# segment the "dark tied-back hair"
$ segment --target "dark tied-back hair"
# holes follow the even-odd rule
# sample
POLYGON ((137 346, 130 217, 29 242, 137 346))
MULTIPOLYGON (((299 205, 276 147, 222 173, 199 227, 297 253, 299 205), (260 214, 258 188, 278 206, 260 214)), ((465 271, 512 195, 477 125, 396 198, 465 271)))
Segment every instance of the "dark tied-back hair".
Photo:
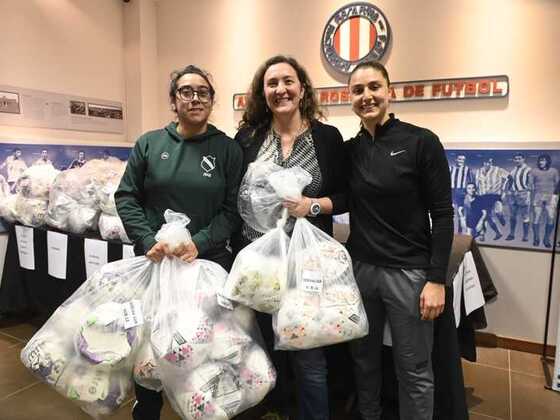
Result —
MULTIPOLYGON (((170 75, 169 96, 170 103, 173 105, 175 102, 178 80, 186 74, 196 74, 200 76, 205 80, 209 87, 209 91, 213 101, 215 94, 215 90, 211 82, 211 75, 206 71, 194 65, 189 65, 181 69, 173 71, 170 75)), ((173 106, 173 110, 176 111, 174 108, 173 106)))
POLYGON ((303 119, 309 122, 325 117, 317 100, 313 86, 307 72, 293 57, 282 55, 276 55, 265 61, 258 69, 253 77, 247 97, 246 108, 239 124, 239 128, 248 127, 253 129, 252 136, 259 134, 266 130, 270 127, 273 116, 266 102, 264 91, 264 76, 267 70, 272 66, 276 64, 285 63, 291 66, 295 71, 304 91, 304 95, 300 102, 300 112, 303 119))
POLYGON ((350 81, 355 72, 361 69, 371 68, 380 72, 386 81, 388 86, 390 85, 390 81, 389 77, 388 72, 384 65, 379 62, 375 61, 366 61, 357 65, 351 72, 348 79, 348 84, 350 84, 350 81))

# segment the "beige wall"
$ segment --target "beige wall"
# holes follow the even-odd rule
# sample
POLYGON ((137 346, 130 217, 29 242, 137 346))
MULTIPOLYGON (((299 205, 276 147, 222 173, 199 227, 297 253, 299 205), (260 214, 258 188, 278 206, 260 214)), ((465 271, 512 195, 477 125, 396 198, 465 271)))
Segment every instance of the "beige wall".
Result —
MULTIPOLYGON (((0 16, 3 24, 0 39, 0 83, 26 88, 125 102, 125 91, 123 41, 123 0, 0 0, 0 16)), ((126 135, 90 133, 66 130, 54 130, 0 126, 0 137, 30 139, 43 141, 119 142, 125 140, 126 135)))
MULTIPOLYGON (((510 76, 511 90, 510 98, 497 100, 448 101, 428 103, 394 104, 393 109, 400 118, 432 128, 446 144, 473 142, 484 145, 490 142, 560 142, 558 119, 560 83, 556 75, 560 65, 557 43, 560 38, 560 3, 552 0, 461 0, 443 1, 377 0, 373 3, 381 8, 389 20, 393 35, 392 46, 384 60, 394 81, 503 74, 510 76)), ((257 66, 268 57, 277 53, 292 54, 305 65, 316 86, 333 86, 339 84, 324 66, 320 53, 320 40, 325 23, 337 8, 347 4, 349 0, 212 0, 208 1, 160 0, 157 4, 157 28, 161 125, 170 120, 165 92, 169 71, 189 63, 196 63, 213 73, 219 99, 212 118, 218 126, 233 136, 240 114, 232 112, 232 95, 246 90, 257 66)), ((542 342, 550 254, 485 248, 483 253, 500 293, 499 299, 488 308, 489 330, 500 335, 542 342)), ((358 122, 347 107, 329 109, 329 122, 337 126, 346 138, 355 133, 358 122)), ((555 338, 559 290, 555 289, 550 340, 555 338)))
MULTIPOLYGON (((326 21, 337 8, 350 0, 135 0, 125 5, 119 0, 0 0, 3 28, 0 40, 0 83, 126 102, 130 115, 127 136, 0 126, 0 137, 93 142, 134 141, 137 133, 165 124, 172 118, 167 101, 168 75, 174 69, 192 62, 208 69, 214 76, 219 99, 212 116, 216 125, 233 135, 240 115, 232 111, 232 94, 246 90, 255 69, 266 58, 277 53, 292 54, 306 66, 316 86, 332 86, 343 82, 342 78, 335 79, 323 64, 320 52, 320 39, 326 21)), ((560 37, 560 3, 554 0, 457 0, 445 1, 375 0, 375 4, 384 11, 392 27, 392 45, 385 59, 393 80, 405 80, 504 74, 510 76, 511 92, 508 99, 396 104, 392 107, 400 118, 432 128, 447 145, 473 142, 489 146, 490 142, 560 142, 558 119, 560 83, 555 76, 560 64, 557 42, 560 37)), ((484 248, 483 253, 500 293, 499 299, 488 308, 490 331, 506 336, 542 342, 550 255, 543 253, 484 248)), ((337 126, 347 139, 356 131, 357 120, 346 107, 329 109, 329 122, 337 126)), ((559 291, 556 287, 550 338, 555 338, 559 291)))
MULTIPOLYGON (((0 17, 2 29, 0 35, 0 83, 20 87, 73 95, 105 99, 125 103, 125 86, 123 32, 123 0, 0 0, 0 17)), ((5 126, 0 125, 0 139, 17 139, 42 143, 118 143, 126 140, 126 134, 107 134, 60 130, 5 126)), ((3 268, 7 236, 0 233, 0 276, 3 268)))

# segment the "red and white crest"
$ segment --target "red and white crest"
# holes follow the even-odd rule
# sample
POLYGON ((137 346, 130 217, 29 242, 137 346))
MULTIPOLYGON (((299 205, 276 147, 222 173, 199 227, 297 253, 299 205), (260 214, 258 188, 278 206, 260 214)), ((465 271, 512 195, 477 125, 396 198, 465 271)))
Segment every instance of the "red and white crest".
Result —
POLYGON ((350 73, 355 66, 364 61, 377 61, 382 58, 388 46, 390 38, 390 28, 387 20, 381 11, 373 4, 360 2, 349 4, 337 10, 329 20, 325 28, 322 39, 322 51, 329 64, 339 71, 346 74, 350 73))

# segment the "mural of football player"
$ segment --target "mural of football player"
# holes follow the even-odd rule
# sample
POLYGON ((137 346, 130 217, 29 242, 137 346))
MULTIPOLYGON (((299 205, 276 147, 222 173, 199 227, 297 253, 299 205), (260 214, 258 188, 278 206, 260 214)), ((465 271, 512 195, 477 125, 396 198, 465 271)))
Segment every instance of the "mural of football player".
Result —
POLYGON ((460 154, 456 157, 455 164, 450 166, 450 171, 452 195, 452 203, 454 210, 459 217, 458 232, 461 233, 465 225, 465 221, 461 219, 461 215, 460 208, 464 205, 467 183, 474 183, 474 177, 472 171, 466 164, 466 157, 464 154, 460 154))
POLYGON ((80 150, 76 159, 73 160, 70 164, 67 169, 70 169, 82 167, 86 162, 85 153, 84 151, 80 150))
POLYGON ((41 165, 52 165, 52 161, 49 159, 48 154, 48 150, 46 149, 42 149, 40 157, 33 163, 34 166, 41 165))
POLYGON ((481 196, 477 195, 476 186, 474 183, 468 183, 466 187, 466 192, 463 205, 459 209, 460 218, 465 222, 462 227, 464 232, 472 236, 480 241, 485 241, 486 223, 485 225, 488 213, 486 204, 481 196))
POLYGON ((483 162, 483 166, 476 171, 475 178, 477 192, 481 199, 485 203, 486 217, 486 222, 495 233, 494 240, 500 239, 502 235, 494 221, 495 216, 503 227, 506 223, 503 211, 503 207, 502 198, 508 178, 508 172, 504 169, 494 165, 494 158, 488 158, 483 162))
POLYGON ((526 164, 524 154, 520 153, 516 153, 513 157, 513 161, 515 166, 508 176, 507 189, 510 194, 510 198, 509 202, 510 208, 510 232, 506 239, 508 241, 514 240, 515 236, 518 216, 521 218, 523 225, 523 232, 522 241, 526 242, 528 239, 530 220, 531 188, 531 168, 526 164))
POLYGON ((532 216, 533 228, 533 246, 540 246, 541 217, 545 226, 543 240, 544 246, 548 248, 552 247, 551 240, 551 235, 554 229, 556 207, 558 203, 558 196, 555 192, 556 188, 560 180, 559 171, 555 168, 551 167, 552 161, 549 154, 543 154, 537 157, 537 167, 531 171, 532 193, 533 198, 532 202, 533 218, 532 216))
POLYGON ((21 149, 17 148, 14 151, 13 155, 7 157, 0 167, 0 169, 6 168, 7 178, 7 182, 10 187, 10 192, 15 192, 15 188, 17 181, 19 178, 27 168, 27 165, 23 159, 21 149))

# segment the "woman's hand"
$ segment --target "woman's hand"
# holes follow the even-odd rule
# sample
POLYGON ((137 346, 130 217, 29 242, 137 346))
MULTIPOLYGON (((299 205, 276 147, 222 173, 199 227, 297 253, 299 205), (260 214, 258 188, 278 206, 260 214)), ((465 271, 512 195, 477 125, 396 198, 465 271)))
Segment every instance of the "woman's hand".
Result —
POLYGON ((420 295, 420 312, 422 320, 435 320, 443 312, 445 305, 445 285, 427 281, 420 295))
POLYGON ((153 262, 160 262, 165 256, 170 255, 171 255, 170 250, 167 244, 163 242, 158 242, 146 253, 146 257, 152 261, 153 262))
POLYGON ((294 199, 287 199, 283 202, 283 206, 287 209, 290 216, 298 217, 299 218, 308 216, 312 202, 312 200, 308 197, 302 196, 300 200, 294 199))
POLYGON ((198 250, 194 242, 190 241, 191 242, 184 243, 180 245, 174 250, 173 255, 178 258, 185 262, 192 262, 197 258, 198 254, 198 250))
POLYGON ((161 261, 164 257, 169 256, 169 257, 174 256, 186 262, 191 262, 198 257, 198 250, 195 244, 191 240, 191 242, 180 244, 172 252, 167 243, 163 242, 158 242, 146 253, 146 257, 152 261, 157 263, 161 261))

